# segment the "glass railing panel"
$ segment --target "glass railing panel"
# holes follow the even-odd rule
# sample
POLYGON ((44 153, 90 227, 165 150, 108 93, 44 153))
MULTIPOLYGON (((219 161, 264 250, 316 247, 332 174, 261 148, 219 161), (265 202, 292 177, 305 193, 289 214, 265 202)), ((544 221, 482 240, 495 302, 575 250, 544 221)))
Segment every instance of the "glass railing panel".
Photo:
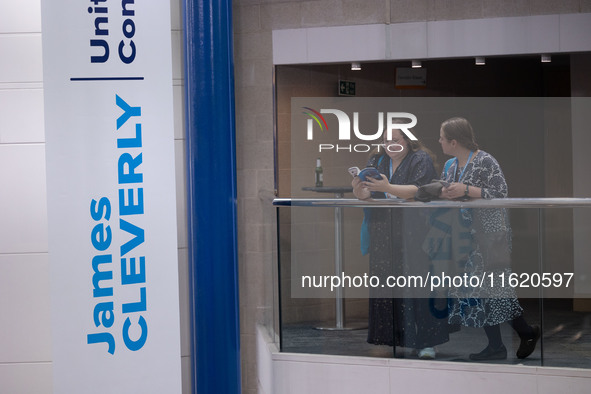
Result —
POLYGON ((355 208, 325 208, 289 207, 280 209, 279 218, 290 223, 281 222, 279 229, 281 262, 281 350, 286 352, 381 357, 392 357, 392 349, 385 347, 381 348, 367 343, 368 289, 363 287, 353 288, 340 288, 331 285, 330 280, 338 275, 338 270, 346 276, 360 277, 367 272, 368 256, 361 255, 359 230, 363 219, 363 210, 355 208))
POLYGON ((546 208, 540 199, 505 207, 434 205, 395 207, 374 206, 345 199, 335 204, 314 203, 290 204, 279 209, 279 233, 281 300, 281 350, 287 352, 419 359, 418 349, 435 346, 436 360, 588 368, 591 351, 586 339, 589 322, 588 268, 584 258, 589 243, 585 233, 591 230, 591 220, 587 220, 588 208, 578 199, 579 209, 566 207, 546 208), (482 239, 474 256, 474 233, 483 229, 461 222, 467 216, 475 217, 483 212, 505 217, 509 238, 508 260, 503 260, 501 250, 485 250, 482 239), (507 357, 498 354, 479 360, 470 358, 499 337, 494 333, 488 335, 483 327, 500 321, 500 340, 506 348, 507 357), (528 326, 540 326, 541 338, 532 354, 523 360, 516 354, 522 341, 518 331, 527 332, 528 326), (366 214, 381 223, 371 229, 370 234, 382 230, 388 235, 381 240, 371 239, 376 245, 363 255, 361 229, 366 214), (484 265, 485 270, 474 275, 471 266, 478 263, 478 258, 502 260, 502 267, 484 265), (438 240, 436 235, 451 226, 454 248, 448 247, 447 240, 438 240), (397 288, 382 285, 389 276, 406 278, 406 285, 399 281, 397 288), (488 301, 478 316, 479 303, 485 293, 488 301), (482 292, 483 279, 488 279, 488 292, 482 292), (463 231, 471 238, 462 245, 463 231), (521 314, 523 321, 509 322, 521 314))
POLYGON ((580 368, 591 368, 591 343, 589 332, 591 317, 591 265, 589 264, 591 232, 591 209, 587 208, 547 208, 541 210, 544 232, 541 236, 543 242, 542 271, 552 273, 560 272, 564 273, 573 272, 572 285, 568 287, 552 287, 553 294, 548 294, 547 288, 543 288, 543 332, 544 366, 580 368))

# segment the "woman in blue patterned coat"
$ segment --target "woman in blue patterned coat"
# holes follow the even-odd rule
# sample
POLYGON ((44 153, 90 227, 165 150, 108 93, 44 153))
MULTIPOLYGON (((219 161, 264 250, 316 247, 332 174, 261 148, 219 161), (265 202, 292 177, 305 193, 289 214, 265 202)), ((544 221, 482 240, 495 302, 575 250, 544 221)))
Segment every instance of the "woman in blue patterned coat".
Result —
MULTIPOLYGON (((489 284, 481 287, 469 288, 454 288, 450 290, 449 323, 473 327, 483 327, 488 339, 488 346, 479 353, 470 354, 471 361, 507 359, 507 351, 502 341, 500 330, 500 323, 509 322, 522 339, 516 354, 520 360, 530 355, 534 350, 540 335, 540 327, 530 326, 523 317, 523 310, 516 296, 514 289, 509 286, 503 287, 489 284)), ((440 197, 451 200, 463 198, 478 199, 506 198, 508 194, 507 184, 500 166, 493 156, 479 149, 470 123, 465 118, 452 118, 442 122, 439 141, 444 154, 454 156, 446 165, 447 171, 443 172, 441 178, 450 184, 443 188, 440 197)), ((511 232, 506 210, 498 208, 481 208, 479 209, 462 209, 461 213, 465 221, 471 223, 473 244, 472 251, 464 265, 462 274, 482 276, 492 273, 496 279, 499 274, 507 277, 511 272, 510 262, 511 232)))

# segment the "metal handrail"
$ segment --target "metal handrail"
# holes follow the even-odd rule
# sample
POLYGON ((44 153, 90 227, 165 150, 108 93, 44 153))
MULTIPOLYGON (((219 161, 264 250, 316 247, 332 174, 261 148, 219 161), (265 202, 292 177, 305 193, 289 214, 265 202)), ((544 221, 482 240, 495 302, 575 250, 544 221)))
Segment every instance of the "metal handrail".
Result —
POLYGON ((370 200, 348 199, 343 198, 335 199, 328 198, 324 199, 298 198, 276 198, 272 201, 274 206, 283 207, 287 206, 294 207, 342 207, 365 208, 394 208, 398 207, 425 208, 568 208, 591 207, 591 198, 510 198, 488 199, 478 199, 467 201, 459 201, 437 200, 426 202, 411 201, 400 199, 388 199, 370 200))

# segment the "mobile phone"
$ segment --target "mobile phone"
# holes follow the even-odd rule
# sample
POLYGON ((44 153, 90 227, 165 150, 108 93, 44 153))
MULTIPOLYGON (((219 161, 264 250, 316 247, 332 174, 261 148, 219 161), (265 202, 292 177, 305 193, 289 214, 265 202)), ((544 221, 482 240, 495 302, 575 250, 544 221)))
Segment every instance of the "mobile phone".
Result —
POLYGON ((357 167, 352 167, 348 169, 348 171, 351 175, 353 177, 359 176, 358 175, 360 171, 361 170, 357 167))
POLYGON ((367 167, 360 171, 358 175, 362 181, 366 181, 369 178, 373 178, 379 180, 383 179, 380 173, 376 168, 372 167, 367 167))

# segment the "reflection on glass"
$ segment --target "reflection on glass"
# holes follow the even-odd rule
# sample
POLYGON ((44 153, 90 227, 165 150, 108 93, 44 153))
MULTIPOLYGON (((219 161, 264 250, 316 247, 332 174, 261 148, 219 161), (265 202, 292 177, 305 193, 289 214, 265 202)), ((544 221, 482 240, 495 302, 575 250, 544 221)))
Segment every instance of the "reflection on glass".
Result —
MULTIPOLYGON (((420 318, 427 316, 435 320, 436 334, 448 335, 449 341, 435 344, 436 360, 470 361, 469 355, 481 351, 486 344, 486 336, 481 328, 461 326, 451 319, 449 311, 453 310, 453 297, 471 302, 469 295, 479 295, 503 284, 512 288, 501 289, 500 297, 487 299, 503 303, 517 296, 528 324, 541 326, 543 339, 530 356, 523 360, 515 356, 522 340, 508 324, 499 326, 502 341, 507 350, 507 358, 503 360, 483 360, 487 362, 515 364, 590 367, 588 360, 591 350, 587 337, 590 315, 582 310, 587 299, 572 299, 573 280, 566 288, 567 277, 563 274, 574 271, 572 258, 550 261, 549 256, 569 256, 563 245, 572 241, 572 232, 560 230, 563 239, 552 232, 559 222, 572 223, 572 209, 541 210, 535 209, 471 208, 371 208, 372 214, 391 222, 391 215, 402 215, 401 242, 388 244, 391 251, 401 256, 396 266, 392 264, 382 272, 371 270, 368 255, 362 256, 360 245, 360 226, 364 216, 362 208, 346 208, 344 214, 344 271, 339 283, 333 276, 334 238, 333 208, 279 208, 281 235, 281 329, 282 351, 384 357, 394 357, 393 349, 389 344, 375 345, 368 343, 368 329, 341 331, 323 331, 315 329, 324 322, 334 322, 334 285, 344 285, 346 321, 370 321, 370 304, 379 305, 380 301, 370 299, 374 295, 392 305, 397 302, 406 315, 392 315, 391 322, 399 322, 402 337, 390 337, 397 344, 395 357, 419 358, 421 333, 432 332, 433 326, 420 318), (474 255, 476 228, 483 225, 466 220, 468 212, 474 217, 484 213, 504 218, 507 225, 506 238, 511 257, 509 269, 502 266, 478 275, 467 275, 477 259, 474 255), (407 286, 387 288, 388 294, 382 294, 381 280, 386 276, 405 277, 407 286), (436 238, 440 228, 447 229, 450 236, 464 241, 459 248, 450 248, 451 242, 436 238), (316 277, 316 287, 302 288, 303 276, 316 277), (543 277, 549 272, 551 281, 536 286, 531 277, 543 277), (411 277, 423 277, 423 286, 411 281, 411 277), (482 285, 474 280, 470 283, 472 276, 482 280, 482 285), (560 294, 555 286, 562 286, 560 294)), ((480 254, 490 257, 494 250, 479 246, 480 254)), ((473 296, 475 308, 480 298, 473 296)))

